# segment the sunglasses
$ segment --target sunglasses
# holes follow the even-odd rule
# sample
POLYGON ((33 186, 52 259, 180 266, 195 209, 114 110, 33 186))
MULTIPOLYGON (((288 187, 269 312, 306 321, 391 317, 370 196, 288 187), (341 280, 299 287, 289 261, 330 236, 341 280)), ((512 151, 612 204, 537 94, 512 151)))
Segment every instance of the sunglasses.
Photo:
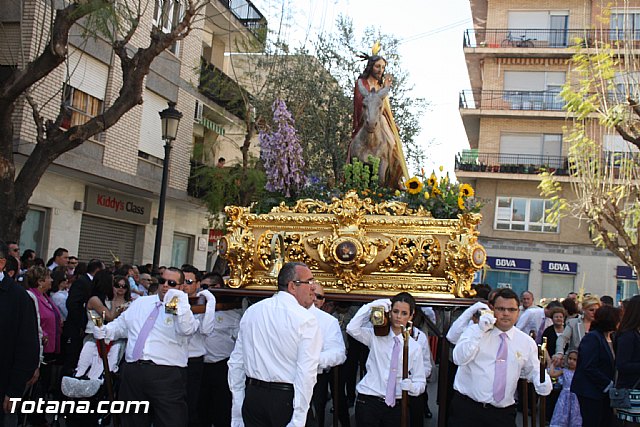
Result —
POLYGON ((196 282, 194 281, 196 280, 190 279, 185 279, 185 283, 186 285, 190 285, 196 282))
POLYGON ((325 296, 321 294, 315 293, 315 295, 316 299, 320 300, 324 300, 325 298, 325 296))
POLYGON ((158 281, 160 285, 164 285, 166 283, 171 287, 175 287, 179 284, 174 280, 168 280, 163 278, 159 278, 158 281))
POLYGON ((115 288, 122 289, 126 289, 128 286, 125 284, 114 284, 113 287, 115 288))

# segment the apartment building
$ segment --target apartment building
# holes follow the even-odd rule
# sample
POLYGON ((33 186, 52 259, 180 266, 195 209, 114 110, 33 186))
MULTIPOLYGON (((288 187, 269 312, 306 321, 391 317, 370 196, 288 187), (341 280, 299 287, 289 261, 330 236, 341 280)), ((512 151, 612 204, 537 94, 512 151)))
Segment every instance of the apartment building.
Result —
MULTIPOLYGON (((570 291, 612 295, 619 300, 637 293, 636 274, 609 251, 593 246, 587 225, 572 217, 564 217, 557 225, 548 221, 546 211, 552 205, 540 195, 538 172, 543 168, 554 171, 564 185, 564 197, 572 199, 567 158, 567 127, 572 126, 559 93, 572 71, 570 61, 576 42, 590 48, 597 41, 619 41, 636 50, 640 24, 640 1, 609 3, 612 9, 604 10, 600 0, 470 0, 474 28, 465 32, 464 49, 472 89, 460 93, 460 111, 471 147, 456 157, 456 173, 459 179, 474 184, 478 196, 486 201, 480 228, 482 242, 487 250, 489 267, 483 280, 493 287, 510 287, 519 293, 529 289, 537 297, 564 297, 570 291)), ((625 145, 617 135, 606 135, 604 149, 610 151, 623 150, 625 145)))
MULTIPOLYGON (((159 114, 172 101, 183 115, 171 153, 169 178, 160 261, 161 265, 181 265, 189 262, 202 269, 210 268, 212 250, 207 209, 187 192, 194 145, 208 144, 210 152, 209 164, 220 155, 232 159, 240 156, 233 151, 244 134, 242 114, 226 106, 220 98, 210 94, 202 83, 209 73, 222 72, 226 53, 233 52, 240 46, 262 47, 267 23, 260 11, 248 0, 210 0, 190 35, 176 43, 156 58, 146 79, 142 104, 129 111, 116 125, 59 158, 43 177, 30 201, 30 209, 22 228, 20 243, 22 249, 32 248, 46 260, 56 247, 64 247, 83 261, 97 257, 109 263, 116 258, 124 262, 147 263, 152 262, 164 153, 159 114)), ((43 108, 43 116, 55 119, 60 102, 67 102, 73 111, 62 127, 83 123, 115 99, 120 88, 121 74, 117 60, 106 40, 86 35, 81 25, 76 25, 71 32, 68 61, 44 79, 35 89, 33 96, 43 108)), ((42 27, 49 2, 23 1, 24 7, 9 7, 15 0, 1 0, 4 5, 0 17, 5 35, 11 35, 0 44, 0 65, 15 64, 17 51, 29 57, 47 29, 42 27)), ((184 5, 180 0, 149 0, 148 4, 141 3, 144 14, 138 31, 131 41, 132 46, 147 46, 152 26, 169 31, 181 16, 184 5)), ((35 142, 35 127, 28 108, 24 103, 17 109, 15 117, 15 155, 18 168, 29 155, 35 142)))

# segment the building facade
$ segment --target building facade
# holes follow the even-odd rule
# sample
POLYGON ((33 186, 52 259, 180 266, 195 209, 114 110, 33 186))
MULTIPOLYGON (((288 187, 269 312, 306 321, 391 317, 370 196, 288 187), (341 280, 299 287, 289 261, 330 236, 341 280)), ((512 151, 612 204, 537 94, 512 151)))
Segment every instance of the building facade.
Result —
MULTIPOLYGON (((636 50, 637 30, 631 29, 640 13, 640 1, 612 2, 605 11, 600 0, 470 0, 474 28, 465 32, 464 51, 472 89, 460 93, 460 111, 471 147, 456 158, 456 174, 459 179, 474 184, 476 195, 486 202, 480 231, 488 256, 488 267, 482 279, 493 287, 510 287, 519 293, 528 289, 538 298, 565 297, 568 292, 583 290, 600 295, 610 295, 619 300, 637 293, 636 277, 632 270, 608 251, 594 247, 587 225, 573 217, 563 217, 557 225, 549 221, 547 212, 552 203, 539 194, 540 170, 554 171, 563 188, 565 199, 575 198, 569 184, 567 129, 572 125, 559 92, 572 73, 570 60, 577 44, 590 48, 595 42, 634 41, 632 48, 636 50)), ((605 139, 605 151, 616 151, 625 145, 617 135, 607 135, 605 139)))
MULTIPOLYGON (((30 200, 30 209, 22 228, 20 247, 34 249, 45 261, 57 247, 64 247, 83 261, 98 257, 108 263, 116 259, 126 263, 144 264, 152 262, 164 153, 159 114, 172 101, 183 114, 170 156, 168 189, 160 261, 161 265, 180 265, 190 263, 201 269, 210 268, 214 250, 209 243, 209 216, 205 206, 187 193, 195 145, 207 143, 212 149, 209 163, 219 156, 238 157, 230 147, 237 147, 237 141, 225 135, 243 133, 243 119, 238 112, 225 106, 220 99, 208 95, 203 75, 214 68, 224 69, 225 54, 243 45, 259 49, 264 41, 261 31, 266 29, 266 20, 249 0, 213 0, 208 2, 202 16, 196 18, 190 35, 176 43, 156 58, 146 79, 142 104, 132 109, 114 126, 57 159, 44 176, 30 200)), ((60 103, 66 103, 73 112, 62 122, 62 128, 80 124, 99 113, 117 97, 122 81, 120 66, 107 41, 99 37, 88 36, 82 25, 75 25, 71 31, 68 60, 38 84, 32 93, 45 118, 56 118, 60 103)), ((1 0, 0 20, 10 38, 0 43, 0 65, 18 64, 17 54, 32 58, 37 54, 37 44, 48 31, 42 24, 50 12, 47 3, 33 1, 1 0)), ((182 15, 184 4, 179 0, 149 0, 138 30, 131 41, 131 46, 147 46, 152 26, 170 31, 182 15)), ((15 116, 15 159, 19 169, 35 145, 36 129, 29 109, 25 102, 18 106, 15 116)))

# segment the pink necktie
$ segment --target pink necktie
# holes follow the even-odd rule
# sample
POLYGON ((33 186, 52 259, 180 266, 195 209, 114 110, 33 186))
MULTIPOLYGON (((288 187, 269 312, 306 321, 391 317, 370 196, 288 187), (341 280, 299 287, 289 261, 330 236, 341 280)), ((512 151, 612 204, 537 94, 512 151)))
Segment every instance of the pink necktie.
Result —
POLYGON ((546 328, 545 329, 546 321, 546 317, 544 317, 538 331, 536 336, 536 340, 535 340, 537 344, 541 344, 542 342, 543 335, 546 328))
POLYGON ((390 366, 386 393, 385 398, 385 402, 389 407, 394 407, 396 403, 396 396, 395 389, 396 391, 397 371, 401 346, 400 339, 396 336, 394 339, 394 344, 392 352, 391 362, 390 366))
POLYGON ((162 303, 161 301, 157 301, 154 308, 149 315, 142 327, 140 331, 136 340, 134 348, 132 354, 133 361, 140 360, 142 356, 145 343, 154 325, 159 313, 162 303))
POLYGON ((507 369, 507 361, 508 351, 507 334, 504 332, 500 334, 501 340, 496 357, 495 370, 493 386, 493 393, 494 403, 497 403, 503 400, 505 396, 507 369))

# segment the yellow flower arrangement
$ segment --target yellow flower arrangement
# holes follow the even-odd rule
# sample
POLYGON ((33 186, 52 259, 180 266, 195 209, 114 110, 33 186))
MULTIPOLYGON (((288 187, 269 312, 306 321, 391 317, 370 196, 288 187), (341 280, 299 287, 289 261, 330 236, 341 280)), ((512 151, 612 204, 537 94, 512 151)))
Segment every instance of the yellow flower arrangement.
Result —
POLYGON ((423 183, 419 180, 419 178, 414 176, 406 182, 406 186, 407 190, 410 194, 418 194, 422 191, 423 187, 423 183))
POLYGON ((422 172, 421 178, 417 177, 412 178, 406 182, 406 190, 400 199, 406 201, 411 209, 416 209, 421 208, 427 210, 436 218, 441 218, 454 219, 463 214, 479 212, 482 206, 482 202, 474 199, 474 189, 468 184, 463 184, 451 181, 448 174, 439 178, 434 170, 428 178, 424 177, 424 172, 422 172))
POLYGON ((462 184, 460 187, 460 196, 469 197, 473 197, 475 193, 474 190, 471 185, 467 184, 462 184))

